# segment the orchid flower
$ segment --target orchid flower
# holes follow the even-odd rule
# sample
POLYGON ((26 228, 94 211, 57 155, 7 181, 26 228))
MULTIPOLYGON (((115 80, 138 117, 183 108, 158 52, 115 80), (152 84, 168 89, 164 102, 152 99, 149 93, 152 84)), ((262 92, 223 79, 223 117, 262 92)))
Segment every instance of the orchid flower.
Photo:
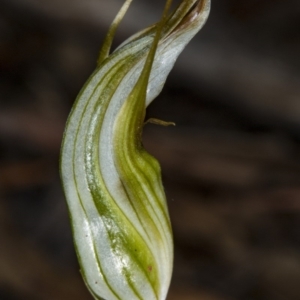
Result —
POLYGON ((110 49, 115 32, 132 0, 126 0, 111 26, 99 55, 97 67, 80 92, 68 119, 63 140, 61 156, 61 178, 70 213, 76 251, 85 283, 95 299, 116 300, 114 299, 129 300, 139 299, 148 300, 162 300, 166 298, 171 279, 173 262, 173 247, 172 230, 162 183, 159 163, 142 146, 142 134, 146 108, 160 92, 168 75, 181 51, 204 24, 208 16, 210 8, 210 0, 183 0, 173 12, 169 13, 171 1, 167 0, 161 21, 151 26, 129 38, 110 54, 110 49))

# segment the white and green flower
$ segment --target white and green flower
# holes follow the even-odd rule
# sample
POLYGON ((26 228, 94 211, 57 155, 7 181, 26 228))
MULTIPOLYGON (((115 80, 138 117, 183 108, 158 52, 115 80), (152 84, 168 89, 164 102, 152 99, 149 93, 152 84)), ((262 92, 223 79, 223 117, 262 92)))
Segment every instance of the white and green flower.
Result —
POLYGON ((168 10, 171 1, 168 1, 161 21, 128 39, 111 54, 109 52, 114 34, 131 1, 127 0, 114 21, 106 38, 98 60, 98 66, 85 85, 78 96, 68 120, 63 141, 61 157, 61 174, 63 185, 69 208, 76 249, 85 282, 95 299, 148 300, 162 300, 166 298, 171 278, 173 261, 173 243, 171 226, 164 192, 161 180, 160 167, 156 159, 146 152, 141 141, 146 108, 160 92, 168 75, 181 51, 204 24, 209 14, 210 0, 183 0, 176 10, 169 15, 168 10))

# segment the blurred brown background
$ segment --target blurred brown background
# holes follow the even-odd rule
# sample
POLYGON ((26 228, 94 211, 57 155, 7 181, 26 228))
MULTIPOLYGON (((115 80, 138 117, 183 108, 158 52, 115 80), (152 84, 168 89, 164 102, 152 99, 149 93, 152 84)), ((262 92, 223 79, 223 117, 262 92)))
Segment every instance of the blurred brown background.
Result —
MULTIPOLYGON (((256 0, 213 0, 211 16, 206 25, 181 56, 169 78, 163 92, 148 110, 148 116, 176 122, 177 126, 165 128, 148 124, 145 129, 144 142, 147 149, 160 160, 174 230, 175 246, 175 265, 169 300, 300 300, 300 103, 300 0, 256 0)), ((0 0, 0 256, 0 300, 77 300, 91 299, 82 282, 73 248, 67 211, 59 180, 58 167, 59 152, 64 124, 77 93, 94 68, 98 51, 107 28, 121 4, 120 0, 0 0)), ((135 0, 118 33, 115 45, 131 34, 158 19, 164 0, 135 0)))

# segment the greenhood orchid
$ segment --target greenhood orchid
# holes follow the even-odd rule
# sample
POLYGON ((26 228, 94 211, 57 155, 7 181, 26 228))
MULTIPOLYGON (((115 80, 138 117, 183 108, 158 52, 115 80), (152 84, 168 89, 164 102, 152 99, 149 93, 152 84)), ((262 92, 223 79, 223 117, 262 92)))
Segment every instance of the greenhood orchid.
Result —
POLYGON ((156 159, 146 152, 141 143, 146 108, 160 92, 168 75, 181 51, 204 24, 208 16, 210 8, 210 0, 183 0, 173 12, 169 13, 171 1, 167 1, 161 21, 127 39, 113 53, 109 54, 113 36, 131 1, 127 0, 124 4, 111 26, 100 53, 97 68, 85 84, 77 98, 67 123, 62 146, 61 159, 61 176, 70 214, 75 244, 83 278, 94 299, 149 300, 162 300, 166 298, 171 279, 173 262, 173 243, 171 226, 164 192, 162 184, 160 166, 156 159))

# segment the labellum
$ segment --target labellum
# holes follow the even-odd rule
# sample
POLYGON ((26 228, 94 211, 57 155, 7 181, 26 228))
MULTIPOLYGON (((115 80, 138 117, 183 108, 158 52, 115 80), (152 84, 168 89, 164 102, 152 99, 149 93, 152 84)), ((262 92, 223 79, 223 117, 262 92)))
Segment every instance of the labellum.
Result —
POLYGON ((168 13, 171 1, 167 1, 161 21, 138 33, 127 40, 109 55, 110 48, 114 34, 131 1, 126 0, 110 28, 99 55, 98 66, 78 95, 67 123, 62 146, 61 159, 61 177, 70 213, 75 245, 83 277, 88 288, 95 299, 150 300, 166 298, 172 273, 173 257, 173 243, 171 226, 164 192, 161 180, 160 166, 156 159, 146 152, 141 141, 146 108, 160 92, 168 75, 181 51, 204 24, 209 14, 210 0, 183 0, 174 12, 168 13))

